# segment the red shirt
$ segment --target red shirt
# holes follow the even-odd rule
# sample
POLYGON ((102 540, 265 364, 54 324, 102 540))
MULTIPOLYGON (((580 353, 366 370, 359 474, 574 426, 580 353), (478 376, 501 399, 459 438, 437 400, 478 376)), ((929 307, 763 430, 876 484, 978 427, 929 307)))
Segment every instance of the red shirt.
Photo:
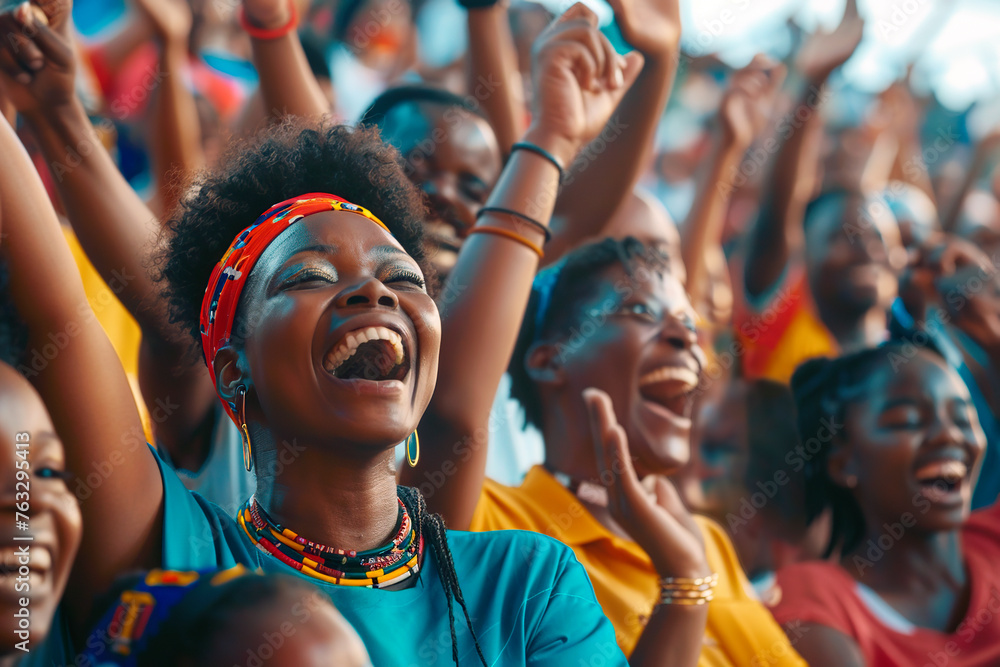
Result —
POLYGON ((771 609, 779 623, 799 622, 825 625, 853 638, 858 644, 868 667, 993 667, 1000 665, 1000 503, 973 514, 963 529, 963 547, 971 589, 970 602, 964 618, 952 634, 909 625, 898 613, 879 614, 861 597, 859 583, 840 565, 817 561, 797 564, 782 569, 777 576, 775 595, 776 603, 771 609))

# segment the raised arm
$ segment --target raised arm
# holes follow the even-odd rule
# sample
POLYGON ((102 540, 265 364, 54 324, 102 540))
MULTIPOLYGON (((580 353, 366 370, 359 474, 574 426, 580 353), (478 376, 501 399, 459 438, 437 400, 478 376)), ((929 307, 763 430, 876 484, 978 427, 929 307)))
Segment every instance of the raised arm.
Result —
MULTIPOLYGON (((508 229, 537 246, 543 242, 542 234, 532 225, 508 214, 488 213, 482 216, 471 237, 465 242, 439 301, 442 318, 442 347, 437 388, 420 427, 425 445, 418 468, 404 470, 402 483, 419 484, 429 473, 459 467, 427 500, 432 509, 443 514, 451 528, 462 529, 469 525, 480 494, 485 469, 489 416, 495 393, 510 359, 540 257, 525 244, 485 230, 508 229)), ((599 131, 641 68, 641 57, 631 54, 622 59, 596 30, 597 17, 581 3, 572 7, 545 31, 536 45, 534 67, 535 110, 531 126, 523 138, 564 161, 572 160, 580 146, 599 131)), ((509 208, 547 225, 554 205, 558 184, 558 171, 546 158, 525 149, 513 153, 486 206, 509 208)))
POLYGON ((819 157, 817 134, 821 125, 818 107, 822 99, 822 88, 831 73, 852 55, 863 35, 864 20, 859 16, 855 0, 848 0, 843 18, 838 27, 830 34, 817 33, 809 37, 796 59, 792 92, 794 106, 780 122, 777 131, 781 145, 774 159, 774 166, 764 187, 764 195, 757 221, 749 235, 744 275, 746 290, 750 296, 761 295, 776 284, 793 254, 802 246, 801 224, 805 206, 814 189, 816 167, 819 157))
POLYGON ((260 77, 260 91, 269 116, 280 118, 288 115, 306 118, 317 118, 330 113, 330 105, 310 68, 296 30, 297 19, 295 5, 300 3, 287 0, 243 0, 244 23, 251 36, 254 63, 260 77))
POLYGON ((784 78, 784 68, 758 55, 750 65, 734 74, 719 111, 719 131, 691 210, 681 233, 681 250, 687 275, 686 290, 696 308, 704 302, 709 285, 709 271, 706 257, 710 253, 721 253, 722 233, 729 201, 735 186, 733 176, 745 151, 762 132, 771 113, 777 92, 784 78))
POLYGON ((161 218, 173 211, 182 194, 185 181, 205 164, 205 157, 202 149, 200 121, 194 95, 185 80, 188 63, 188 44, 192 21, 192 12, 186 0, 137 0, 138 8, 145 13, 154 30, 159 49, 161 81, 152 106, 151 156, 157 185, 157 208, 161 218))
POLYGON ((7 48, 0 52, 10 68, 3 82, 7 92, 34 133, 47 162, 69 218, 86 253, 109 286, 139 323, 143 336, 140 364, 140 382, 147 404, 181 404, 153 426, 157 440, 178 461, 189 462, 191 448, 201 451, 202 459, 207 448, 194 437, 213 413, 216 398, 211 377, 190 354, 186 338, 169 323, 165 299, 161 298, 161 285, 152 279, 150 259, 161 231, 159 222, 125 180, 99 140, 81 103, 75 98, 73 85, 75 65, 67 20, 48 30, 41 26, 22 32, 35 35, 32 45, 46 47, 41 57, 42 68, 34 71, 19 66, 7 48))
MULTIPOLYGON (((142 426, 126 376, 114 350, 88 304, 76 267, 40 178, 9 124, 0 120, 0 217, 4 233, 1 251, 9 266, 11 295, 18 312, 29 331, 28 350, 47 361, 42 369, 33 364, 26 372, 44 400, 65 448, 69 468, 77 477, 70 485, 79 498, 84 521, 84 534, 65 597, 74 629, 83 630, 92 601, 123 572, 156 565, 160 547, 159 533, 162 486, 158 468, 144 441, 142 426)), ((57 42, 43 38, 38 42, 46 49, 57 42)), ((3 65, 5 70, 13 64, 8 60, 3 65)))
POLYGON ((504 155, 508 154, 512 146, 524 133, 527 114, 517 56, 516 48, 510 26, 507 0, 465 0, 461 3, 468 9, 469 55, 468 90, 481 104, 496 134, 499 146, 504 155), (487 91, 481 97, 476 91, 487 91))
POLYGON ((618 25, 626 41, 645 57, 645 64, 637 80, 601 132, 569 168, 566 183, 560 193, 552 223, 553 238, 546 246, 545 264, 552 262, 585 239, 598 235, 634 187, 649 162, 656 130, 666 106, 677 68, 681 24, 678 0, 611 0, 618 25))

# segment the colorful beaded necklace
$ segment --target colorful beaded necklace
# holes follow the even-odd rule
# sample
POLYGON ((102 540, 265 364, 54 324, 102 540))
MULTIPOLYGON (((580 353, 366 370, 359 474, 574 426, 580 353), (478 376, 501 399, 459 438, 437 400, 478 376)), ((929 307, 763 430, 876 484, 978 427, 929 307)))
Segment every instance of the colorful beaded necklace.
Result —
POLYGON ((252 495, 237 516, 238 522, 254 545, 260 550, 308 576, 337 585, 383 588, 417 574, 424 544, 419 525, 414 527, 405 504, 399 499, 399 516, 392 541, 384 546, 365 551, 339 549, 309 540, 273 521, 252 495))

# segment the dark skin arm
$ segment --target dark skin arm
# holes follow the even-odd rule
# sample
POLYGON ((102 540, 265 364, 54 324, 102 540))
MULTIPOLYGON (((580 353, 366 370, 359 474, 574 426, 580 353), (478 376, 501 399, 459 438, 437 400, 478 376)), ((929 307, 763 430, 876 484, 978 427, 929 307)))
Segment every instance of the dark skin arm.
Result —
MULTIPOLYGON (((419 467, 402 471, 403 484, 420 483, 425 473, 454 466, 462 441, 471 444, 471 457, 462 456, 459 470, 427 500, 430 508, 445 515, 448 525, 459 530, 469 526, 482 486, 485 470, 489 416, 495 393, 511 356, 538 264, 538 256, 521 244, 494 235, 474 234, 465 241, 439 303, 442 319, 442 350, 436 391, 420 426, 422 440, 435 445, 424 447, 419 467)), ((596 32, 596 16, 582 5, 574 5, 538 39, 534 62, 536 106, 533 122, 525 137, 563 159, 572 159, 581 144, 599 131, 642 66, 638 55, 626 58, 624 72, 609 43, 596 32)), ((543 222, 548 220, 555 202, 558 172, 547 160, 527 151, 516 151, 505 169, 487 204, 521 211, 543 222)), ((480 226, 516 225, 509 217, 490 214, 481 217, 480 226)), ((514 228, 529 238, 542 237, 527 224, 514 228)))
POLYGON ((758 218, 749 235, 744 275, 747 293, 752 296, 762 294, 775 285, 792 256, 801 248, 802 240, 801 224, 805 206, 814 189, 816 165, 819 157, 818 133, 822 123, 815 105, 820 90, 832 72, 852 55, 862 37, 864 22, 858 14, 855 0, 848 0, 843 19, 834 33, 813 35, 799 53, 796 64, 797 82, 792 98, 797 101, 790 113, 793 118, 801 110, 809 110, 809 117, 800 127, 784 123, 779 126, 779 136, 783 141, 774 159, 773 169, 764 188, 765 195, 758 218))
POLYGON ((599 235, 614 213, 630 194, 650 159, 655 133, 667 103, 679 61, 678 52, 681 27, 678 0, 611 0, 617 22, 626 41, 645 57, 645 65, 637 80, 607 123, 601 138, 596 141, 591 152, 584 148, 574 164, 567 164, 567 181, 560 193, 552 223, 552 240, 547 244, 544 265, 553 262, 585 239, 599 235))
POLYGON ((969 194, 981 176, 991 157, 995 155, 1000 144, 1000 131, 995 130, 977 144, 971 163, 965 171, 965 175, 959 190, 947 209, 942 211, 941 223, 943 232, 954 233, 960 219, 963 207, 969 194))
POLYGON ((710 252, 720 253, 725 216, 733 189, 731 178, 743 154, 764 128, 774 102, 774 98, 784 76, 783 68, 774 66, 764 58, 758 57, 747 67, 735 74, 719 111, 720 131, 687 220, 681 231, 681 251, 687 273, 686 290, 693 304, 700 304, 706 296, 709 285, 709 273, 706 257, 710 252))
POLYGON ((191 11, 185 0, 139 0, 138 5, 153 26, 160 51, 160 67, 162 78, 157 90, 152 109, 151 155, 157 184, 157 208, 163 218, 173 211, 182 194, 184 185, 188 178, 206 163, 201 144, 200 122, 194 96, 183 80, 188 58, 188 42, 192 21, 191 11))
POLYGON ((866 667, 866 663, 858 645, 851 637, 827 626, 811 623, 796 623, 795 631, 785 630, 796 650, 811 667, 866 667))
POLYGON ((6 50, 0 52, 5 64, 3 81, 9 95, 34 133, 51 170, 65 209, 86 253, 109 286, 139 323, 143 336, 140 358, 140 383, 147 405, 178 405, 153 426, 157 440, 183 466, 197 470, 207 452, 207 439, 194 437, 214 414, 215 394, 211 377, 192 356, 183 334, 170 323, 160 285, 149 275, 150 258, 160 231, 160 223, 125 180, 102 145, 83 108, 72 92, 75 67, 67 23, 48 29, 40 27, 33 41, 45 47, 43 68, 28 77, 26 84, 16 79, 26 74, 6 50))
MULTIPOLYGON (((318 118, 330 113, 330 105, 310 68, 297 34, 294 30, 282 37, 270 40, 251 38, 254 62, 260 78, 260 92, 269 115, 278 118, 288 115, 306 118, 318 118)), ((244 0, 243 7, 249 22, 254 26, 266 29, 279 28, 287 24, 291 17, 288 0, 244 0)))
POLYGON ((156 463, 145 445, 142 426, 126 376, 112 347, 88 303, 71 254, 40 179, 10 125, 0 121, 0 147, 5 159, 0 162, 0 217, 5 235, 2 249, 9 267, 11 296, 29 332, 29 349, 39 350, 52 343, 53 336, 65 343, 44 369, 30 378, 45 402, 65 448, 69 468, 79 478, 69 484, 82 497, 81 488, 90 493, 81 501, 84 535, 64 599, 73 630, 79 634, 87 629, 84 625, 95 597, 103 593, 122 572, 154 566, 159 562, 162 484, 156 463), (90 486, 87 477, 100 469, 112 470, 100 485, 90 486))
POLYGON ((468 90, 482 106, 497 137, 498 144, 503 154, 508 154, 512 145, 522 136, 525 130, 526 108, 514 40, 511 32, 506 2, 502 1, 490 7, 469 9, 467 19, 469 35, 469 63, 468 90), (484 95, 476 94, 481 90, 491 91, 484 95))

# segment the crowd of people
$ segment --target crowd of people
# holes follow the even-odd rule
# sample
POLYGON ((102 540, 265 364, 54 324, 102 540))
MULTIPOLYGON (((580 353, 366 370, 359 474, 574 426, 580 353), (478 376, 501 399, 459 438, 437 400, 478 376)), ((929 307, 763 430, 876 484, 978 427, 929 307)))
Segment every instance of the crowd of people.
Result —
POLYGON ((863 96, 837 75, 865 37, 866 19, 850 0, 837 27, 808 34, 789 22, 790 47, 780 60, 762 51, 742 68, 682 49, 681 0, 610 0, 611 26, 581 2, 556 13, 527 0, 96 0, 33 0, 0 9, 0 436, 2 665, 378 665, 658 665, 712 667, 988 667, 1000 665, 1000 455, 1000 175, 995 169, 1000 128, 974 140, 933 95, 915 93, 909 72, 880 94, 863 96))

